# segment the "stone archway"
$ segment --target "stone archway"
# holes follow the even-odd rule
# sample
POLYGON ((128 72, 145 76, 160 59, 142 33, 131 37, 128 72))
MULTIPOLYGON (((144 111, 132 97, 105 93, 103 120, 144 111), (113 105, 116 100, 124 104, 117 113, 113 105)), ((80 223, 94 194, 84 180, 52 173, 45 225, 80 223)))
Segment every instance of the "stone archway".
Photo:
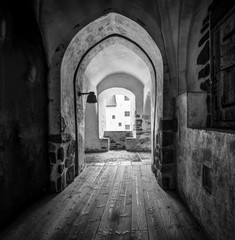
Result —
MULTIPOLYGON (((89 68, 96 68, 96 62, 94 65, 94 60, 100 53, 109 48, 117 44, 118 44, 119 48, 124 47, 137 56, 141 59, 142 63, 146 69, 145 73, 147 76, 148 82, 147 86, 152 83, 153 79, 156 79, 156 72, 151 60, 145 51, 133 41, 120 35, 116 34, 112 34, 98 42, 88 50, 82 57, 76 68, 73 80, 74 86, 74 93, 75 103, 74 107, 75 119, 75 128, 75 134, 77 145, 77 157, 78 161, 75 161, 75 170, 77 175, 81 171, 84 165, 84 120, 85 108, 85 104, 82 100, 82 98, 78 98, 76 93, 80 91, 93 91, 99 94, 99 86, 103 81, 98 82, 97 77, 89 79, 88 78, 92 74, 87 74, 89 68)), ((95 136, 93 136, 93 151, 100 151, 107 150, 108 143, 106 138, 99 138, 98 121, 98 113, 96 104, 89 107, 89 111, 93 114, 89 117, 95 118, 95 124, 91 125, 91 129, 88 131, 92 131, 95 136)), ((152 89, 151 94, 153 96, 152 101, 152 106, 156 105, 156 100, 155 95, 156 93, 155 88, 150 88, 152 89)), ((129 74, 136 75, 135 73, 136 69, 132 69, 129 74)), ((128 70, 131 65, 129 62, 123 63, 128 65, 128 70)), ((155 136, 153 127, 153 130, 151 136, 155 136)), ((140 78, 136 80, 141 82, 140 78)), ((152 110, 156 109, 156 107, 153 107, 152 110)), ((153 126, 155 120, 153 118, 153 126)), ((107 71, 106 74, 110 74, 107 71)), ((120 69, 115 71, 120 71, 120 69)), ((136 78, 139 76, 137 74, 136 78)), ((100 76, 100 81, 102 78, 100 76)), ((121 67, 121 71, 123 70, 121 67)), ((154 142, 152 139, 152 143, 154 142)), ((152 114, 153 117, 153 111, 152 114)))
MULTIPOLYGON (((144 29, 135 22, 119 14, 111 13, 89 24, 74 36, 67 48, 62 61, 60 73, 60 84, 56 84, 53 76, 59 76, 56 69, 50 73, 51 84, 50 99, 54 99, 49 108, 50 116, 50 139, 50 143, 55 149, 55 159, 50 158, 52 167, 51 176, 51 181, 55 192, 60 191, 68 184, 72 181, 75 175, 75 162, 76 136, 77 121, 75 119, 76 115, 75 113, 76 109, 75 104, 78 100, 76 94, 78 89, 75 88, 75 84, 78 74, 79 68, 77 64, 82 62, 83 59, 92 47, 96 46, 106 39, 113 37, 119 37, 124 39, 139 47, 147 57, 154 70, 154 76, 151 83, 151 113, 153 122, 152 133, 152 163, 154 160, 154 156, 156 148, 156 140, 161 146, 161 138, 160 119, 162 119, 163 111, 162 107, 163 103, 163 63, 160 51, 155 43, 144 29), (59 166, 63 166, 61 171, 58 171, 59 166)), ((79 90, 84 90, 83 81, 79 80, 79 90)))

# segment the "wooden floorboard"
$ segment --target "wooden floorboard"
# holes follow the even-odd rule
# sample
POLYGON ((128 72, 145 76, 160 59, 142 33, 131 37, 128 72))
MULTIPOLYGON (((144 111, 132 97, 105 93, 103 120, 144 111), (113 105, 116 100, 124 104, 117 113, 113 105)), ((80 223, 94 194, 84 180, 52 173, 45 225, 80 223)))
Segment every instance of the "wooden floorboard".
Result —
POLYGON ((142 178, 142 182, 144 186, 144 196, 146 211, 147 220, 149 236, 149 240, 164 240, 168 239, 167 236, 167 227, 164 222, 161 213, 160 209, 157 203, 157 199, 159 196, 154 194, 153 187, 156 183, 156 180, 151 179, 151 174, 149 168, 145 166, 141 167, 143 168, 140 168, 142 178))
POLYGON ((84 228, 84 233, 83 235, 79 237, 79 234, 77 239, 85 239, 83 240, 95 239, 97 232, 98 234, 98 229, 100 225, 103 214, 111 193, 111 189, 113 188, 115 178, 117 174, 118 166, 114 166, 110 167, 109 165, 109 176, 107 180, 103 186, 102 186, 101 190, 98 195, 92 209, 91 210, 88 216, 88 220, 87 224, 84 228))
POLYGON ((139 171, 139 165, 135 165, 134 167, 133 165, 133 177, 132 182, 133 180, 132 203, 132 231, 147 231, 147 223, 146 218, 144 201, 143 192, 142 182, 140 178, 139 171))
POLYGON ((66 188, 63 192, 57 195, 49 195, 30 208, 23 214, 2 233, 0 235, 0 240, 65 240, 69 239, 84 240, 193 240, 206 240, 205 235, 186 207, 175 192, 167 192, 162 190, 158 185, 154 176, 151 171, 149 153, 138 153, 141 162, 136 161, 136 155, 132 158, 129 152, 130 158, 125 157, 122 162, 120 156, 116 162, 112 155, 111 163, 106 158, 103 163, 101 157, 99 157, 99 162, 92 162, 90 156, 89 164, 73 183, 66 188))

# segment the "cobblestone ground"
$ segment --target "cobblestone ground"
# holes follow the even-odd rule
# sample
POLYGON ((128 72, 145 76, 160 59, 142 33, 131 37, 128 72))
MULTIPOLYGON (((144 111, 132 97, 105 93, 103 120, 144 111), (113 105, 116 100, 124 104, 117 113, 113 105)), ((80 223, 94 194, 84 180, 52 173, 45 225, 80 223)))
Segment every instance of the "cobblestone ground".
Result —
POLYGON ((87 153, 85 156, 85 163, 88 164, 101 164, 105 163, 108 164, 123 163, 128 162, 126 163, 139 162, 150 163, 151 159, 151 153, 149 152, 138 152, 118 151, 107 151, 109 152, 99 153, 87 153))

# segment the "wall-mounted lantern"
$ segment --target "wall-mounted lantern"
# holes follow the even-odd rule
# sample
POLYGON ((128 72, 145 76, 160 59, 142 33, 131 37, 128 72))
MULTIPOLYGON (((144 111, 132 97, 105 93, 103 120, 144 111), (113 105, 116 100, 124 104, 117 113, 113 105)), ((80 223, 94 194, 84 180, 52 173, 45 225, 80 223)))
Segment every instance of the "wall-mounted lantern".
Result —
POLYGON ((87 95, 88 95, 87 99, 87 103, 97 103, 97 99, 95 93, 94 92, 84 93, 78 92, 78 96, 87 95))

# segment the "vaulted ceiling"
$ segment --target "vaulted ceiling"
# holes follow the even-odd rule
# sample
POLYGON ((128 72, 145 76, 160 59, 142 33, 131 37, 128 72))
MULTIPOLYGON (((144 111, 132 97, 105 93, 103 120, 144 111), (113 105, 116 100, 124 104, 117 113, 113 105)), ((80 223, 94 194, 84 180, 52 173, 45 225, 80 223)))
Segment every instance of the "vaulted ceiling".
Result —
POLYGON ((148 68, 143 60, 137 55, 132 51, 123 45, 119 44, 114 44, 104 49, 95 56, 90 63, 87 68, 85 73, 88 79, 95 85, 96 85, 102 80, 106 77, 112 74, 117 73, 125 73, 133 76, 141 81, 145 85, 148 83, 151 77, 148 68))
POLYGON ((202 25, 203 18, 206 16, 208 7, 213 0, 158 0, 154 1, 150 0, 101 0, 97 1, 91 0, 69 0, 71 1, 63 0, 34 0, 34 6, 36 15, 43 38, 49 64, 59 46, 66 46, 73 37, 75 29, 80 30, 88 24, 98 18, 110 12, 115 12, 123 15, 133 20, 143 27, 149 33, 160 49, 166 52, 161 54, 167 59, 169 74, 171 79, 173 95, 188 90, 192 90, 192 86, 197 85, 195 78, 196 74, 195 61, 198 52, 197 45, 200 38, 200 29, 202 25))

